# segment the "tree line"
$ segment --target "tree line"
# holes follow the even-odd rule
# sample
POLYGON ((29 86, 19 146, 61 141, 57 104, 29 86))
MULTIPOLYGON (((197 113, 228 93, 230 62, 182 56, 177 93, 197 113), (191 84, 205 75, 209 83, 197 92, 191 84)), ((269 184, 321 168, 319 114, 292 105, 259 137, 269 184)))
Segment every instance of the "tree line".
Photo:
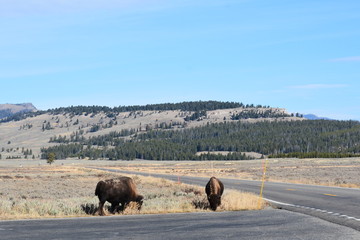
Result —
POLYGON ((112 108, 104 106, 76 106, 64 107, 53 109, 48 110, 47 112, 53 114, 58 114, 69 113, 77 115, 85 114, 96 114, 102 112, 108 114, 125 112, 144 111, 171 111, 173 110, 190 111, 198 112, 203 111, 208 111, 220 109, 226 109, 243 107, 246 108, 269 108, 269 106, 266 107, 261 105, 247 104, 232 102, 210 101, 187 101, 189 102, 172 103, 154 104, 140 105, 124 106, 120 106, 112 108))
POLYGON ((151 104, 143 105, 121 106, 111 108, 106 106, 77 106, 63 107, 42 111, 21 113, 15 114, 6 118, 0 120, 0 122, 20 121, 29 117, 34 117, 46 113, 55 115, 60 114, 83 115, 95 115, 99 113, 104 113, 110 118, 121 112, 146 111, 169 111, 173 110, 190 111, 199 112, 215 110, 220 109, 226 109, 243 107, 244 108, 271 108, 268 106, 257 105, 251 104, 246 104, 235 102, 209 101, 189 101, 185 102, 175 103, 151 104))
POLYGON ((289 117, 294 116, 283 112, 273 111, 275 110, 269 109, 268 109, 260 111, 252 109, 249 110, 245 110, 239 113, 233 114, 231 117, 232 120, 236 120, 254 118, 254 119, 259 118, 274 118, 289 117))
POLYGON ((264 155, 285 156, 279 154, 302 153, 324 153, 356 154, 360 154, 360 122, 354 121, 306 120, 308 121, 264 121, 255 123, 233 122, 216 123, 189 129, 165 130, 150 130, 144 133, 135 132, 129 133, 116 133, 83 139, 76 143, 60 145, 41 149, 45 157, 50 152, 54 152, 57 158, 75 157, 95 159, 103 158, 112 159, 122 159, 129 160, 134 159, 165 160, 186 160, 221 159, 226 160, 230 159, 237 160, 245 159, 242 152, 256 152, 264 155), (217 151, 229 151, 228 155, 216 155, 211 153, 217 151), (208 156, 196 155, 197 152, 209 152, 208 156))

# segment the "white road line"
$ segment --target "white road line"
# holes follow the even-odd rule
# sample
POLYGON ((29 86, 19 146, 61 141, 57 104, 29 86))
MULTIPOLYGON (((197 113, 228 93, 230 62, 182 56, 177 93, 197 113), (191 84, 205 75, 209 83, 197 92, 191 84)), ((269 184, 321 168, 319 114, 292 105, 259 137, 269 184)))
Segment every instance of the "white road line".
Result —
POLYGON ((321 212, 327 214, 339 217, 340 218, 345 218, 350 220, 359 221, 360 221, 360 219, 353 217, 345 215, 339 214, 341 213, 336 213, 325 210, 319 209, 314 208, 305 206, 291 204, 277 201, 271 200, 272 199, 263 198, 264 200, 275 204, 287 206, 299 208, 312 210, 313 211, 321 212))
POLYGON ((288 206, 292 206, 295 207, 295 205, 286 203, 280 202, 265 198, 262 198, 266 201, 271 202, 277 204, 288 206))

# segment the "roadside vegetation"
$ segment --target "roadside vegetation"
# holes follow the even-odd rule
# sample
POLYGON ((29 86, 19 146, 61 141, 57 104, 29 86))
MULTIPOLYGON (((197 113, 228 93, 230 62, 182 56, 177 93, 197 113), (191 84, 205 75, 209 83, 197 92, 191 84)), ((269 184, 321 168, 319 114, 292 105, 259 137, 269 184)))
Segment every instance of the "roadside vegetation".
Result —
MULTIPOLYGON (((1 169, 0 176, 0 219, 48 218, 46 217, 80 217, 96 215, 98 203, 98 199, 94 194, 95 187, 98 181, 119 176, 119 174, 115 174, 78 167, 58 166, 47 166, 43 167, 38 167, 10 169, 1 169)), ((167 213, 193 212, 200 211, 209 211, 204 187, 195 186, 174 182, 168 180, 149 177, 137 176, 131 176, 134 180, 137 186, 138 190, 145 198, 141 212, 130 206, 121 214, 144 214, 167 213)), ((258 196, 248 193, 226 190, 223 196, 222 206, 217 211, 224 211, 229 210, 233 211, 258 209, 258 196)), ((264 202, 261 202, 260 209, 264 207, 264 202)), ((105 209, 110 206, 107 202, 105 209)))

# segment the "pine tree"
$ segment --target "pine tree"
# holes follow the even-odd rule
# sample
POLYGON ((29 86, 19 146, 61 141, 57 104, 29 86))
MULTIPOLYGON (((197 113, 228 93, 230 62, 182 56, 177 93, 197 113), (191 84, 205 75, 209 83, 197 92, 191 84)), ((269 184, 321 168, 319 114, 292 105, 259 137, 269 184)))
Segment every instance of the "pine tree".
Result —
POLYGON ((47 163, 51 165, 55 160, 56 156, 55 153, 52 152, 48 154, 47 163))

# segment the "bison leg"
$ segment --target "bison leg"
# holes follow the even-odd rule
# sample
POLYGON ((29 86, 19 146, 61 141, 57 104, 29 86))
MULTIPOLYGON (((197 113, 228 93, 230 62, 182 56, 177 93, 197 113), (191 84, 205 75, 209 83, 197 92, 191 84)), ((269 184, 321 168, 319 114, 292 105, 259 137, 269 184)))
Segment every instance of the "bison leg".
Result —
POLYGON ((121 203, 121 204, 118 209, 119 212, 123 212, 125 208, 125 203, 121 203))
POLYGON ((99 203, 99 210, 98 208, 99 214, 100 216, 104 216, 105 215, 103 207, 105 202, 101 201, 99 203))
POLYGON ((128 204, 128 202, 121 202, 121 204, 118 209, 119 212, 123 212, 128 204))
POLYGON ((111 203, 111 205, 110 212, 114 214, 116 213, 114 212, 119 212, 119 203, 111 203))

